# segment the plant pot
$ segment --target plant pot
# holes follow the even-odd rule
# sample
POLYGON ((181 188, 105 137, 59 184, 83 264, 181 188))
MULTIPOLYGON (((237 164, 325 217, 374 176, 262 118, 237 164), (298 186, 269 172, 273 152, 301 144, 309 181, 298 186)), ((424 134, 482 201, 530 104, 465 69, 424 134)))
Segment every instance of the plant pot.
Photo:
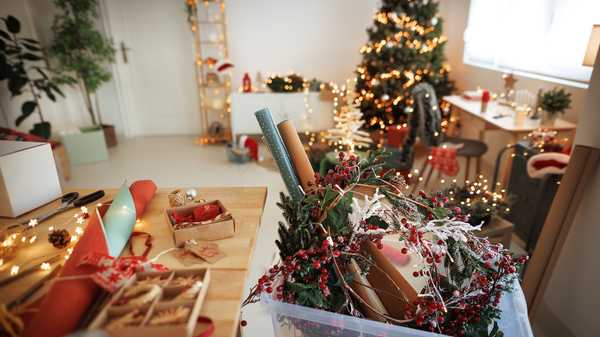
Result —
POLYGON ((92 163, 108 160, 108 153, 103 130, 99 127, 89 127, 87 128, 81 128, 79 133, 67 133, 62 135, 62 142, 65 146, 72 165, 76 165, 92 163))
POLYGON ((103 130, 106 144, 109 148, 116 146, 118 143, 114 125, 105 124, 101 124, 103 130))
POLYGON ((550 126, 554 126, 557 118, 558 116, 558 112, 552 113, 545 111, 543 117, 544 115, 543 125, 550 126))
POLYGON ((41 122, 39 123, 35 123, 32 129, 28 131, 31 134, 42 137, 46 139, 49 139, 51 135, 51 124, 48 122, 41 122))

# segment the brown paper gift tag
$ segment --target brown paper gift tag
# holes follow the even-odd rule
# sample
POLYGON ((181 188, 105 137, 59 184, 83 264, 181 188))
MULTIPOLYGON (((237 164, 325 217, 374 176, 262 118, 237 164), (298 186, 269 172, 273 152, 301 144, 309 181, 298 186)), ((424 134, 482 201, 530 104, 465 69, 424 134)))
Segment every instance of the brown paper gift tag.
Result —
POLYGON ((219 248, 217 243, 211 242, 205 242, 193 240, 190 240, 185 243, 184 250, 187 254, 185 255, 192 255, 197 258, 200 258, 211 264, 213 264, 226 256, 219 248))

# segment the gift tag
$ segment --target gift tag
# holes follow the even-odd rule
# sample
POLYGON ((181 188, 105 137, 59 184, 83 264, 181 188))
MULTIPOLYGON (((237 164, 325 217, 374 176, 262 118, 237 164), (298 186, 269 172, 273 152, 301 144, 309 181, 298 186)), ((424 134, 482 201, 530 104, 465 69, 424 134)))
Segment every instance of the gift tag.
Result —
POLYGON ((185 252, 194 256, 202 259, 212 264, 225 257, 225 255, 219 248, 217 243, 211 242, 205 242, 193 240, 189 240, 185 242, 184 250, 185 252))

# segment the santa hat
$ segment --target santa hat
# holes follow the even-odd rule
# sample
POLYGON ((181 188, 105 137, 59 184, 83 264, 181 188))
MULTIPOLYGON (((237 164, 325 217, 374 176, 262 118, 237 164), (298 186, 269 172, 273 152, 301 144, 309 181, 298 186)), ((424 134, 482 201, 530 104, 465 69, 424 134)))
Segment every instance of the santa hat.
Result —
POLYGON ((554 152, 549 152, 547 153, 542 153, 534 155, 530 157, 527 163, 527 171, 528 175, 532 178, 541 178, 548 174, 564 174, 569 161, 570 156, 566 154, 554 152))

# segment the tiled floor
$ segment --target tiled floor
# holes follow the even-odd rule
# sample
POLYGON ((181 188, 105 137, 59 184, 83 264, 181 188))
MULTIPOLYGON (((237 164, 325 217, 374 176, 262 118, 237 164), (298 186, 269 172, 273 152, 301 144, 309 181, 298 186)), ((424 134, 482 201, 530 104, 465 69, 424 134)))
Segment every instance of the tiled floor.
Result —
MULTIPOLYGON (((253 163, 240 165, 229 163, 223 146, 201 146, 194 144, 194 137, 170 136, 168 137, 141 137, 122 141, 117 147, 110 149, 110 160, 105 162, 74 167, 71 179, 63 184, 66 188, 97 188, 118 187, 125 181, 131 182, 138 179, 151 179, 161 188, 203 186, 268 186, 268 194, 261 227, 248 281, 247 289, 269 266, 276 252, 274 242, 276 234, 277 222, 282 218, 281 213, 275 204, 279 197, 279 192, 284 190, 284 185, 277 171, 259 164, 253 163)), ((269 316, 258 303, 244 308, 243 318, 249 322, 242 332, 244 336, 268 337, 273 335, 272 324, 269 316)), ((414 167, 421 167, 418 161, 414 167)), ((463 173, 459 173, 458 177, 463 177, 463 173)))

